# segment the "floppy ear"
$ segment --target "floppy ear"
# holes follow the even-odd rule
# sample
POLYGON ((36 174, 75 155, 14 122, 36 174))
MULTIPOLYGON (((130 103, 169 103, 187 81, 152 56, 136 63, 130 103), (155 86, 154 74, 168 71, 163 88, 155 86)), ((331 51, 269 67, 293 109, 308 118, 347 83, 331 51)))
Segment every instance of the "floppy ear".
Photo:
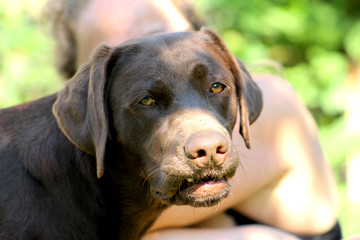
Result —
POLYGON ((250 140, 249 125, 253 123, 259 116, 262 110, 263 106, 263 101, 261 89, 257 85, 253 80, 242 62, 236 58, 236 63, 240 70, 238 74, 237 71, 233 71, 239 75, 235 78, 237 82, 237 90, 239 99, 240 113, 240 128, 239 130, 244 139, 246 145, 250 150, 250 140))
POLYGON ((90 154, 96 156, 97 176, 100 179, 104 171, 104 161, 106 144, 109 132, 106 98, 106 92, 107 80, 117 58, 114 50, 110 46, 102 45, 95 52, 91 59, 90 63, 83 65, 73 78, 67 82, 65 88, 58 93, 58 97, 53 106, 53 112, 60 128, 70 141, 74 143, 77 147, 90 154))
POLYGON ((236 82, 239 103, 240 113, 240 128, 239 130, 244 140, 246 147, 250 149, 250 132, 249 125, 255 121, 259 116, 263 106, 262 92, 255 82, 253 80, 241 61, 237 59, 233 55, 222 40, 217 34, 210 30, 206 28, 202 28, 200 32, 204 33, 211 38, 212 42, 216 45, 223 55, 232 72, 236 82))

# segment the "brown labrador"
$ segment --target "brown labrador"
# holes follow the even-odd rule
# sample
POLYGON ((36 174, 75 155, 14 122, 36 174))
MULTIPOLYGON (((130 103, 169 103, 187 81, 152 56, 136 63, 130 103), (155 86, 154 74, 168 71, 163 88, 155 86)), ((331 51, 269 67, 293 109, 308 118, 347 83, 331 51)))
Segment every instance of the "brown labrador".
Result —
POLYGON ((187 32, 156 35, 132 40, 115 47, 103 46, 99 47, 88 64, 84 65, 59 93, 22 105, 0 111, 0 239, 138 239, 151 225, 164 208, 172 204, 188 204, 198 208, 215 205, 229 194, 230 188, 227 180, 233 176, 239 163, 239 156, 231 142, 231 135, 235 122, 239 105, 241 120, 241 132, 247 146, 250 147, 249 124, 255 121, 262 108, 261 92, 241 63, 230 52, 219 37, 207 28, 197 32, 187 32))

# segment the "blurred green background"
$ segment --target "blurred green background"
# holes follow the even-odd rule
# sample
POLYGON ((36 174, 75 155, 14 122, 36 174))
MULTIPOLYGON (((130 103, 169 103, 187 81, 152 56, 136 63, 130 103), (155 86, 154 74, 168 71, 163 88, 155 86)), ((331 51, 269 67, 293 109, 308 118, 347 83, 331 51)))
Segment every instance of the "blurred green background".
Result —
MULTIPOLYGON (((337 179, 340 203, 339 213, 345 236, 360 232, 360 204, 349 200, 347 192, 347 159, 350 153, 360 151, 360 134, 350 134, 346 131, 347 125, 346 111, 349 92, 356 81, 360 84, 356 71, 360 64, 360 1, 354 0, 266 0, 236 0, 219 0, 215 1, 195 0, 196 8, 209 26, 217 30, 234 53, 257 72, 273 71, 289 80, 310 110, 318 124, 321 142, 326 156, 333 168, 337 179)), ((62 87, 64 83, 54 69, 53 41, 50 37, 48 26, 41 13, 45 0, 13 0, 0 2, 0 108, 7 107, 43 96, 56 91, 62 87)))
POLYGON ((49 29, 45 24, 41 22, 42 11, 42 7, 45 2, 44 0, 33 0, 29 1, 23 0, 15 0, 9 1, 1 0, 0 3, 0 108, 10 106, 40 97, 55 91, 61 87, 62 83, 54 67, 53 41, 50 37, 49 29))

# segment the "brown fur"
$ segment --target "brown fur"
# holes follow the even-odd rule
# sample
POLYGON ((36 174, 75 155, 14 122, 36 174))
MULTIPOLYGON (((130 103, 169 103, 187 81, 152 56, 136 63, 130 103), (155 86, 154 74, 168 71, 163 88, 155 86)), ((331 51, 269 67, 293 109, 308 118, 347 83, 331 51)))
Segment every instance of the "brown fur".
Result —
POLYGON ((58 94, 49 96, 36 101, 0 111, 0 239, 138 239, 152 224, 163 209, 173 204, 203 207, 215 205, 228 195, 231 188, 227 180, 233 176, 239 163, 239 155, 231 141, 231 135, 236 119, 239 104, 240 108, 242 134, 249 147, 248 126, 259 116, 262 106, 261 93, 240 62, 236 60, 216 34, 207 29, 193 33, 187 32, 158 35, 132 40, 113 48, 105 45, 98 48, 89 63, 83 66, 58 94), (215 93, 211 90, 215 83, 224 86, 222 91, 215 93), (141 100, 150 97, 154 100, 150 105, 143 104, 141 100), (206 182, 207 188, 201 188, 206 182), (186 179, 193 179, 192 184, 186 179))

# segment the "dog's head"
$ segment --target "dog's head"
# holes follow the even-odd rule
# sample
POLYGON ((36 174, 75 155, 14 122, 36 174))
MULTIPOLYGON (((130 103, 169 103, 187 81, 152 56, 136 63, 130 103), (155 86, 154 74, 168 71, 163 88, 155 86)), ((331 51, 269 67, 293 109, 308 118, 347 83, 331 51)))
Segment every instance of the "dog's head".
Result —
POLYGON ((67 137, 79 148, 96 157, 98 178, 102 177, 104 170, 104 161, 121 161, 117 164, 127 164, 126 159, 111 159, 105 157, 107 141, 116 142, 125 155, 135 157, 139 178, 148 183, 149 190, 153 197, 166 204, 189 204, 195 206, 208 206, 216 204, 229 193, 230 189, 227 179, 233 176, 239 163, 239 155, 232 144, 231 135, 236 120, 238 105, 240 110, 240 132, 244 139, 246 146, 250 149, 249 125, 256 120, 262 108, 261 92, 241 63, 230 52, 219 37, 207 28, 197 32, 187 32, 156 35, 129 41, 116 47, 102 46, 98 48, 89 64, 83 66, 62 91, 58 94, 58 98, 54 105, 53 110, 60 127, 67 137))

